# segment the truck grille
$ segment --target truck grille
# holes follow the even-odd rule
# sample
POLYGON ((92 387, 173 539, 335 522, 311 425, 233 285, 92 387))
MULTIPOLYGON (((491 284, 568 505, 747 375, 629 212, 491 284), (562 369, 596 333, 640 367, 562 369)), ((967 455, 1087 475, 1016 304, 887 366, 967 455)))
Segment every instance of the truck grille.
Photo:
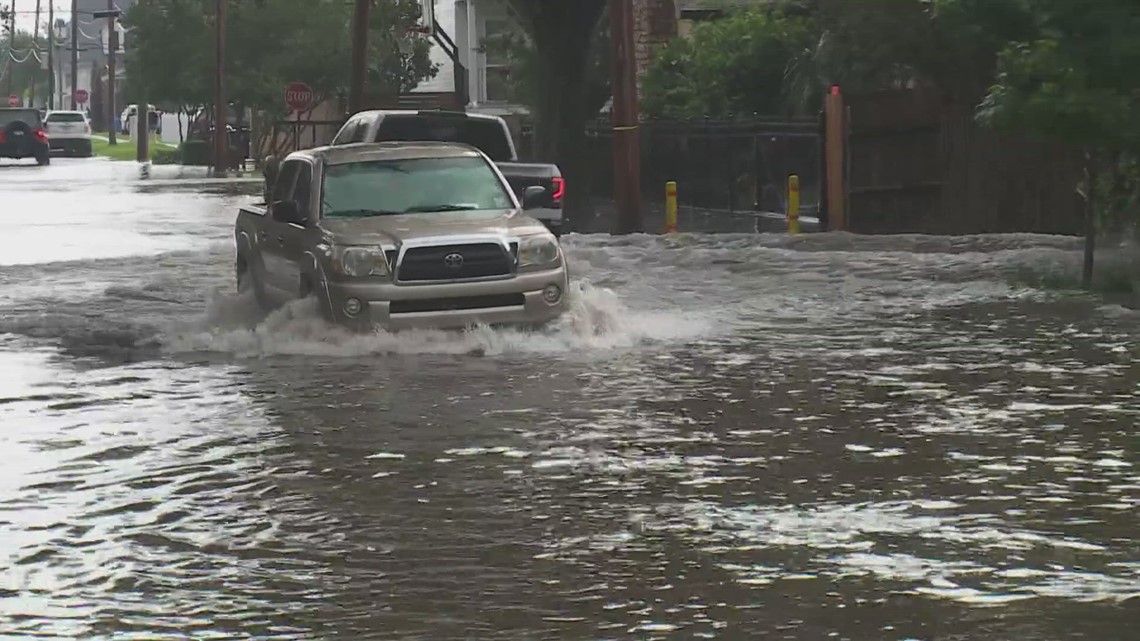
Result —
POLYGON ((411 248, 406 251, 397 272, 397 279, 401 281, 433 281, 483 278, 508 275, 512 273, 515 260, 513 255, 507 253, 502 246, 494 243, 482 243, 478 244, 450 245, 411 248))
POLYGON ((414 300, 404 300, 392 301, 389 306, 389 313, 396 314, 448 311, 475 310, 505 307, 516 307, 525 306, 525 297, 522 293, 511 294, 414 300))

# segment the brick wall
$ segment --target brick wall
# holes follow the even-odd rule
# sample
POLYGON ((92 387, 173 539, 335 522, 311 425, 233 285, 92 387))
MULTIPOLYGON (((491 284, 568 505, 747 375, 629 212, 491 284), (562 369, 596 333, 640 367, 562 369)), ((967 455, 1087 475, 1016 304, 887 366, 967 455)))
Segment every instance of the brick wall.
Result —
POLYGON ((640 93, 640 80, 651 62, 654 48, 667 42, 677 35, 677 14, 674 0, 632 0, 634 9, 635 57, 637 65, 638 87, 640 93))

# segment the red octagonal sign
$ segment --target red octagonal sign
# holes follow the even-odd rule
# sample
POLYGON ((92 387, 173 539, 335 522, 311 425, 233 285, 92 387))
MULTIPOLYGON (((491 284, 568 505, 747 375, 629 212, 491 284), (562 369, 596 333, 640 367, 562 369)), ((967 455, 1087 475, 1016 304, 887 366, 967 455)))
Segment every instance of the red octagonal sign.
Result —
POLYGON ((13 94, 8 96, 8 106, 14 108, 20 106, 20 98, 17 94, 13 94))
POLYGON ((286 104, 290 110, 299 112, 309 110, 312 106, 314 97, 311 88, 306 84, 302 82, 292 82, 285 88, 285 100, 286 104))

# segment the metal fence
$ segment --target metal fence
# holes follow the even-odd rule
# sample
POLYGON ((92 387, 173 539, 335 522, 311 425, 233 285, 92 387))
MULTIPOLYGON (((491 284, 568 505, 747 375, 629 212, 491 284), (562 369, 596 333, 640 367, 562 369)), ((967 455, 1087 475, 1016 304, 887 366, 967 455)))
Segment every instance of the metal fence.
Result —
MULTIPOLYGON (((665 182, 677 181, 680 206, 702 211, 737 213, 784 212, 787 175, 798 174, 801 185, 801 214, 817 215, 822 195, 822 148, 821 123, 817 118, 796 120, 698 121, 644 121, 641 127, 642 166, 642 187, 647 203, 663 200, 665 182)), ((613 136, 609 122, 597 122, 587 126, 586 149, 586 176, 579 180, 579 188, 588 189, 592 200, 611 200, 613 196, 613 136)), ((534 126, 523 124, 518 150, 524 159, 543 160, 534 156, 534 126)))

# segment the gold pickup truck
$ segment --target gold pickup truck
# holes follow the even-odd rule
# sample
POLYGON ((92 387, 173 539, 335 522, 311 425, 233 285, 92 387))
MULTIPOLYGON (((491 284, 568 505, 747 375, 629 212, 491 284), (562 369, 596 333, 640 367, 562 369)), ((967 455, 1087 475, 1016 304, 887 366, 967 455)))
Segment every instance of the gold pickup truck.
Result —
POLYGON ((240 208, 235 227, 236 271, 239 291, 251 291, 264 307, 274 307, 295 299, 315 296, 328 320, 356 327, 380 326, 392 329, 419 327, 455 328, 481 324, 542 325, 558 318, 566 309, 568 270, 560 242, 548 228, 525 212, 550 200, 545 186, 527 187, 521 204, 498 167, 480 150, 466 144, 439 142, 392 142, 338 145, 293 152, 266 173, 266 202, 240 208))

